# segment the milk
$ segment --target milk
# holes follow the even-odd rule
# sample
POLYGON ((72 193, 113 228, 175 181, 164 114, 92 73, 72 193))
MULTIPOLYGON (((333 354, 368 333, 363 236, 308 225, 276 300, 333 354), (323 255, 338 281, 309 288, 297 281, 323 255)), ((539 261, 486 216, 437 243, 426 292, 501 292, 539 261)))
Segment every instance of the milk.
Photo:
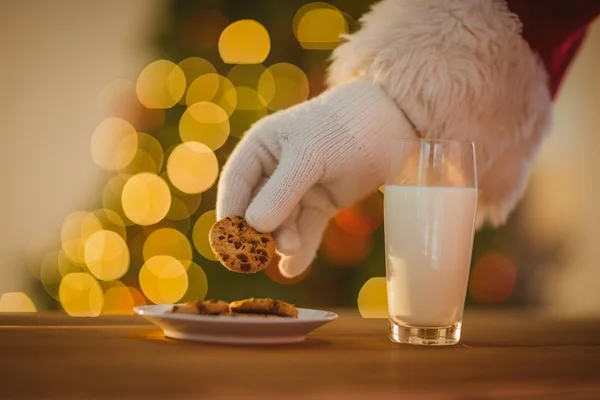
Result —
POLYGON ((385 233, 388 307, 391 320, 397 324, 421 327, 448 327, 462 320, 473 242, 474 222, 477 200, 477 192, 475 188, 451 187, 405 186, 385 186, 385 233))

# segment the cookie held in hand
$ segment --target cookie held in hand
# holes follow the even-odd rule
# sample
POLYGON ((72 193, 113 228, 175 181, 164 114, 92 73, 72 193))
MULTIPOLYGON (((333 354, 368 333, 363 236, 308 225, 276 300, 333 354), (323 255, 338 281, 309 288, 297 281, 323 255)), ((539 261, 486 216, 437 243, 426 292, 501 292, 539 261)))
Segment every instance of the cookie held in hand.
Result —
POLYGON ((244 219, 240 217, 228 217, 215 223, 210 230, 209 237, 210 244, 213 251, 220 262, 227 268, 232 271, 240 273, 254 273, 266 269, 269 265, 275 253, 275 246, 273 238, 269 233, 261 233, 250 227, 244 219))
POLYGON ((269 298, 252 298, 248 299, 231 302, 230 304, 230 309, 232 313, 247 314, 259 314, 274 315, 284 317, 298 317, 299 312, 295 306, 286 302, 269 298))

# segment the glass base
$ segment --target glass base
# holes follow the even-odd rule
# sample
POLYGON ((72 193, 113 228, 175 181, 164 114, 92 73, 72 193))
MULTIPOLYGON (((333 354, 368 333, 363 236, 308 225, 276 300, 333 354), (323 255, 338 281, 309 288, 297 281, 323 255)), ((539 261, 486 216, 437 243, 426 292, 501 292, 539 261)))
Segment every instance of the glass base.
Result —
POLYGON ((456 323, 448 327, 421 327, 406 325, 400 325, 389 320, 390 326, 389 337, 392 342, 405 344, 422 345, 441 346, 454 345, 458 343, 460 339, 461 329, 461 322, 456 323))

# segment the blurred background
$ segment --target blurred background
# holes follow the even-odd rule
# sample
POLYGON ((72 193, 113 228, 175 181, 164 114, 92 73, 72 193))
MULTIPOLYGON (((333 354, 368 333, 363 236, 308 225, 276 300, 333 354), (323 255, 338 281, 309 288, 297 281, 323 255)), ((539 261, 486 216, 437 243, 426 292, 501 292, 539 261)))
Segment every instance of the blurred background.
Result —
MULTIPOLYGON (((318 95, 323 89, 328 57, 342 34, 356 30, 358 18, 370 7, 371 0, 321 2, 257 0, 243 2, 231 0, 106 0, 98 2, 24 0, 0 3, 0 151, 2 194, 0 213, 0 312, 62 309, 72 316, 131 313, 133 305, 175 302, 207 297, 231 300, 253 296, 276 297, 306 307, 358 307, 365 317, 385 317, 385 300, 382 193, 376 193, 359 205, 340 212, 327 229, 318 258, 306 274, 291 280, 283 278, 274 267, 252 276, 232 274, 217 263, 208 244, 208 230, 214 221, 216 182, 223 163, 249 126, 263 116, 318 95)), ((550 139, 545 143, 527 194, 507 225, 499 229, 484 229, 476 234, 467 306, 493 308, 537 308, 553 314, 572 316, 600 314, 600 208, 600 159, 597 155, 600 143, 600 24, 597 20, 568 75, 555 104, 555 121, 550 139)))

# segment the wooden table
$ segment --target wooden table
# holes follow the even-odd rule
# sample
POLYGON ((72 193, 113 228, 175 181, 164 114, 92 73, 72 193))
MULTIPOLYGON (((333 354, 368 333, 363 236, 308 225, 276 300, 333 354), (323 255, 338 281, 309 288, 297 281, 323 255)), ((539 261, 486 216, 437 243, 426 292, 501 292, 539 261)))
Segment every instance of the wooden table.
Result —
POLYGON ((452 347, 437 348, 392 344, 387 337, 387 322, 383 320, 364 320, 353 311, 342 311, 338 320, 317 330, 304 343, 269 347, 217 345, 175 341, 163 338, 161 331, 136 316, 77 319, 58 314, 0 315, 0 399, 37 398, 70 399, 119 398, 165 398, 356 399, 581 399, 600 399, 600 320, 559 321, 547 319, 535 314, 498 313, 492 314, 468 313, 465 317, 462 343, 452 347))

